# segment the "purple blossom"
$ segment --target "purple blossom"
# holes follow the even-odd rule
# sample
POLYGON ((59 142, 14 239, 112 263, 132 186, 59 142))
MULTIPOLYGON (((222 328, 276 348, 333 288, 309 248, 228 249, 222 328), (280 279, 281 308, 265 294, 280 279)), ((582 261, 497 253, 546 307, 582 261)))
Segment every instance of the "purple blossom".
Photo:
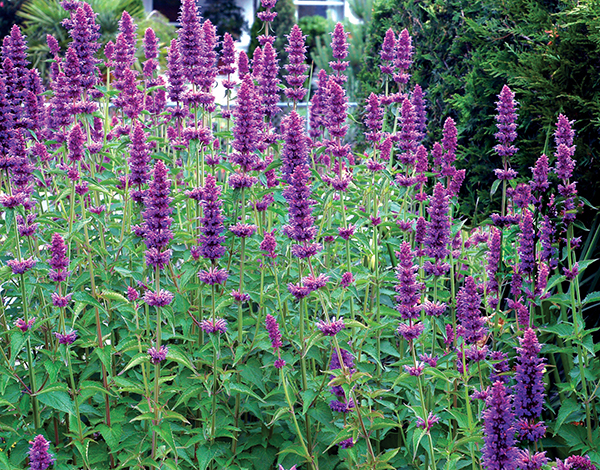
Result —
POLYGON ((67 271, 69 264, 69 260, 66 255, 67 249, 63 238, 58 233, 54 233, 52 237, 50 250, 51 256, 49 263, 51 268, 49 275, 50 279, 55 282, 63 282, 71 273, 67 271))
POLYGON ((439 417, 434 414, 430 412, 426 420, 420 417, 417 420, 416 427, 419 428, 424 429, 428 432, 430 431, 433 425, 439 422, 439 417))
POLYGON ((399 122, 400 120, 400 131, 398 134, 398 145, 400 149, 399 158, 402 163, 407 166, 412 166, 415 162, 415 154, 417 146, 417 141, 418 133, 416 129, 415 116, 413 106, 409 99, 405 98, 402 104, 399 122))
POLYGON ((545 456, 546 452, 539 452, 533 453, 529 450, 523 450, 519 449, 517 454, 518 468, 522 470, 539 470, 548 463, 548 458, 545 456))
POLYGON ((457 136, 457 131, 455 122, 450 116, 444 121, 443 131, 442 146, 445 152, 444 151, 442 162, 442 175, 452 177, 455 171, 454 164, 456 158, 456 151, 458 147, 457 136))
POLYGON ((267 257, 274 259, 278 256, 275 251, 277 248, 277 243, 274 235, 275 231, 275 230, 269 232, 265 232, 263 240, 260 244, 260 250, 264 252, 267 257))
POLYGON ((237 105, 234 111, 235 121, 233 132, 234 139, 232 145, 235 151, 231 157, 231 162, 240 165, 243 171, 246 172, 253 169, 256 158, 253 152, 257 149, 258 141, 258 131, 261 127, 260 116, 258 112, 260 102, 251 77, 248 74, 244 79, 238 92, 237 101, 237 105))
POLYGON ((148 348, 147 353, 150 357, 150 362, 155 365, 159 364, 166 359, 168 352, 168 347, 164 345, 161 345, 158 351, 155 347, 148 348))
POLYGON ((182 0, 179 20, 181 27, 178 31, 178 39, 181 55, 181 60, 183 71, 189 83, 195 83, 195 77, 199 75, 200 71, 201 51, 203 40, 203 35, 200 21, 201 17, 198 11, 196 0, 182 0))
POLYGON ((510 157, 514 155, 518 149, 511 143, 517 138, 516 129, 516 122, 517 115, 515 111, 517 103, 514 100, 514 94, 507 85, 504 85, 498 97, 497 108, 498 114, 496 117, 498 131, 495 136, 499 143, 494 148, 503 161, 506 169, 506 165, 510 157))
POLYGON ((404 369, 409 375, 417 377, 421 376, 424 370, 424 365, 423 363, 419 363, 415 366, 404 365, 404 369))
POLYGON ((127 289, 126 296, 127 294, 127 299, 131 302, 133 302, 139 298, 139 294, 138 291, 130 286, 128 286, 127 289))
POLYGON ((396 44, 395 35, 392 29, 390 27, 386 32, 381 48, 380 55, 383 65, 380 65, 381 73, 391 75, 393 72, 393 67, 391 63, 395 57, 395 50, 396 44))
POLYGON ((545 435, 546 431, 546 427, 544 421, 537 421, 530 419, 521 418, 515 423, 515 427, 520 440, 524 442, 526 440, 533 442, 540 440, 545 435))
POLYGON ((348 103, 344 90, 335 80, 335 76, 330 76, 327 83, 325 98, 325 117, 324 124, 332 137, 340 139, 344 138, 347 132, 348 127, 346 124, 348 103))
POLYGON ((266 324, 266 328, 268 332, 272 345, 273 349, 278 350, 283 344, 281 340, 281 335, 277 321, 272 315, 268 314, 267 313, 265 322, 266 324))
POLYGON ((345 240, 349 240, 354 234, 355 230, 355 226, 351 225, 345 228, 343 227, 338 227, 338 233, 341 238, 345 240))
POLYGON ((47 470, 55 461, 54 457, 49 452, 49 442, 40 434, 35 437, 33 441, 29 441, 31 445, 28 453, 30 464, 30 470, 47 470))
POLYGON ((179 103, 183 101, 183 96, 185 89, 185 79, 179 46, 179 42, 175 39, 173 39, 168 50, 167 59, 168 92, 169 92, 168 96, 170 100, 176 102, 179 108, 179 103))
POLYGON ((306 80, 306 73, 308 66, 305 62, 307 49, 305 45, 305 36, 298 25, 294 25, 291 30, 288 36, 288 44, 285 49, 288 54, 288 63, 285 67, 288 73, 286 80, 290 88, 286 88, 285 93, 289 100, 300 102, 308 92, 303 86, 306 80))
POLYGON ((446 324, 445 329, 446 333, 446 337, 444 341, 446 345, 447 346, 448 346, 454 342, 455 336, 453 326, 450 324, 446 324))
POLYGON ((430 300, 425 300, 420 308, 425 312, 425 314, 429 316, 438 317, 445 313, 447 309, 447 304, 443 302, 438 301, 434 302, 428 301, 430 300))
POLYGON ((433 356, 430 354, 425 354, 427 353, 423 354, 419 354, 419 359, 423 362, 427 364, 431 367, 437 367, 437 362, 439 358, 438 356, 433 356))
POLYGON ((292 283, 288 283, 287 287, 289 292, 297 299, 295 300, 300 300, 309 295, 311 291, 307 288, 299 284, 297 285, 292 283))
MULTIPOLYGON (((131 173, 129 176, 129 184, 140 187, 144 184, 148 182, 149 178, 148 171, 148 165, 150 161, 150 151, 146 142, 147 138, 141 123, 137 122, 130 136, 131 140, 131 144, 129 147, 130 158, 128 160, 131 173)), ((134 198, 137 202, 142 202, 142 197, 134 198)))
POLYGON ((74 342, 77 338, 77 332, 78 331, 74 330, 69 333, 64 335, 57 332, 54 332, 54 334, 58 340, 60 344, 69 345, 73 344, 74 342))
POLYGON ((246 238, 250 237, 255 233, 257 229, 256 225, 248 224, 239 222, 228 229, 237 237, 242 238, 246 238))
POLYGON ((456 311, 457 318, 460 322, 463 329, 463 336, 467 344, 473 344, 478 342, 485 338, 487 331, 485 327, 485 320, 481 315, 480 309, 481 305, 481 296, 477 291, 477 287, 472 276, 468 276, 465 281, 465 285, 460 289, 457 296, 456 311))
POLYGON ((249 294, 240 292, 241 291, 231 290, 231 295, 235 301, 241 303, 250 301, 250 296, 249 294))
POLYGON ((571 456, 565 459, 564 463, 566 468, 570 470, 577 470, 575 469, 584 470, 597 470, 597 468, 590 460, 589 456, 571 456))
POLYGON ((514 446, 514 441, 513 414, 511 410, 511 401, 503 382, 497 381, 492 388, 491 395, 487 400, 488 409, 483 412, 484 428, 484 446, 482 450, 482 463, 487 470, 515 470, 517 466, 516 462, 517 450, 514 446))
POLYGON ((11 268, 13 274, 23 274, 28 271, 32 269, 36 266, 36 261, 32 257, 19 261, 15 259, 7 261, 7 265, 11 268))
POLYGON ((294 171, 298 165, 307 165, 309 160, 308 143, 308 139, 304 132, 305 125, 304 118, 299 115, 294 109, 290 114, 282 119, 281 127, 285 143, 281 153, 282 167, 281 169, 283 177, 288 183, 291 183, 291 178, 294 171))
POLYGON ((579 266, 577 262, 576 262, 571 269, 566 268, 568 267, 563 267, 562 269, 563 273, 565 276, 567 281, 572 281, 578 276, 579 272, 579 266))
POLYGON ((325 274, 320 274, 316 277, 312 274, 302 278, 302 284, 312 292, 317 290, 326 286, 326 285, 329 280, 329 276, 323 275, 325 274))
POLYGON ((144 294, 143 299, 149 306, 162 307, 169 305, 172 301, 174 297, 172 293, 163 289, 154 292, 149 290, 144 294))
MULTIPOLYGON (((451 224, 449 214, 449 208, 448 195, 441 183, 436 183, 430 205, 427 210, 430 215, 430 219, 427 225, 424 243, 426 255, 435 259, 436 263, 446 258, 449 253, 448 245, 450 237, 450 230, 451 224)), ((429 269, 426 265, 425 268, 429 273, 432 270, 430 264, 429 269)))
POLYGON ((406 73, 412 64, 412 57, 414 52, 411 37, 407 29, 403 29, 399 35, 395 45, 396 47, 394 59, 394 65, 397 69, 393 75, 394 81, 400 84, 406 84, 410 78, 410 74, 406 73))
MULTIPOLYGON (((235 64, 236 64, 235 45, 233 38, 230 33, 225 33, 223 39, 223 44, 220 62, 219 63, 219 72, 220 74, 229 76, 235 73, 236 69, 235 64)), ((232 89, 235 83, 227 79, 223 84, 226 89, 232 89)))
POLYGON ((411 102, 413 106, 417 135, 417 141, 420 142, 425 138, 426 134, 427 119, 426 112, 426 104, 423 91, 420 85, 416 84, 414 87, 411 97, 411 102))
POLYGON ((540 347, 535 333, 532 329, 528 328, 520 340, 521 347, 516 349, 518 353, 515 379, 517 383, 515 391, 515 398, 514 403, 515 409, 515 413, 518 418, 536 419, 541 416, 544 400, 544 385, 543 381, 544 367, 544 359, 539 357, 540 347))
POLYGON ((283 231, 292 240, 303 243, 312 241, 316 235, 317 229, 314 225, 314 218, 312 215, 312 206, 316 202, 311 199, 310 176, 310 171, 307 164, 303 163, 296 166, 291 177, 291 184, 283 191, 283 195, 289 205, 289 210, 290 220, 288 225, 284 226, 283 231))
POLYGON ((237 67, 238 65, 238 73, 241 79, 243 80, 247 74, 249 74, 250 70, 249 65, 249 60, 247 55, 245 51, 240 51, 238 58, 237 67))
POLYGON ((338 22, 335 26, 334 31, 331 33, 332 39, 331 45, 333 57, 337 61, 329 63, 329 66, 336 72, 335 79, 339 85, 342 85, 346 78, 342 73, 344 72, 349 64, 349 62, 343 60, 348 56, 348 50, 349 46, 347 40, 348 35, 345 31, 342 23, 338 22))
POLYGON ((560 113, 557 124, 557 129, 554 135, 557 148, 555 156, 556 156, 556 164, 555 171, 559 178, 566 182, 571 177, 575 164, 573 157, 575 151, 575 147, 573 144, 574 130, 572 130, 573 121, 569 121, 565 115, 561 114, 560 113))
POLYGON ((219 334, 224 334, 227 330, 227 324, 226 320, 218 318, 213 323, 213 320, 209 319, 202 320, 201 325, 200 324, 202 330, 207 333, 212 334, 218 333, 219 334))
POLYGON ((322 137, 325 124, 325 118, 327 110, 327 101, 328 97, 327 92, 327 88, 328 78, 327 73, 324 69, 320 69, 318 73, 318 86, 317 90, 311 99, 309 107, 310 121, 310 129, 309 134, 312 139, 315 140, 322 137))
POLYGON ((275 114, 279 113, 280 109, 276 103, 280 100, 279 91, 279 85, 280 81, 278 78, 279 68, 277 56, 277 52, 269 41, 263 47, 260 71, 260 75, 258 76, 259 94, 262 104, 262 112, 269 122, 275 114))
POLYGON ((149 266, 163 269, 169 262, 171 255, 171 251, 165 249, 173 237, 170 227, 173 219, 170 216, 173 210, 169 205, 172 200, 170 194, 171 180, 167 179, 167 175, 168 171, 162 160, 157 160, 153 172, 153 179, 149 185, 149 189, 144 199, 144 203, 146 210, 142 213, 144 220, 144 240, 147 247, 146 256, 146 261, 149 266))
POLYGON ((533 178, 530 182, 531 190, 538 193, 544 193, 549 187, 548 177, 549 171, 549 166, 548 157, 543 153, 536 162, 535 166, 532 168, 533 178))
POLYGON ((344 318, 340 317, 337 321, 335 317, 328 321, 324 320, 319 321, 316 326, 321 331, 323 335, 328 336, 335 336, 339 332, 345 328, 344 318))
POLYGON ((519 271, 530 278, 534 275, 535 269, 535 246, 536 240, 532 214, 529 210, 523 209, 521 222, 520 223, 519 247, 518 251, 519 255, 519 271))
POLYGON ((340 448, 345 449, 349 449, 355 446, 355 442, 352 437, 349 438, 341 441, 337 444, 340 448))
POLYGON ((365 107, 365 112, 364 123, 370 132, 365 134, 367 140, 375 142, 379 142, 381 136, 381 132, 383 124, 384 109, 380 105, 380 99, 373 93, 371 93, 368 98, 365 107))
POLYGON ((342 276, 340 283, 340 287, 345 288, 349 287, 349 286, 355 282, 355 280, 351 272, 344 272, 342 276))
POLYGON ((57 307, 62 308, 66 307, 68 305, 72 298, 72 294, 67 294, 66 296, 62 296, 57 293, 53 293, 51 294, 52 304, 57 307))
POLYGON ((396 276, 398 283, 395 288, 398 294, 394 297, 398 304, 396 308, 399 312, 404 320, 414 319, 420 316, 421 307, 419 305, 423 285, 417 281, 416 277, 419 267, 413 263, 413 257, 414 255, 409 242, 402 242, 399 254, 399 263, 396 269, 396 276))
POLYGON ((412 341, 418 338, 424 329, 424 324, 420 322, 413 324, 409 324, 401 323, 396 330, 398 334, 402 335, 407 341, 412 341))
POLYGON ((219 285, 225 283, 228 277, 228 272, 224 269, 219 269, 215 267, 211 267, 207 270, 203 270, 198 273, 198 277, 200 281, 208 285, 219 285))
POLYGON ((221 257, 225 253, 225 248, 222 244, 226 237, 221 235, 224 230, 223 223, 224 219, 221 213, 222 202, 220 197, 221 195, 221 189, 217 186, 215 177, 210 174, 206 176, 205 185, 202 191, 202 200, 203 216, 200 220, 200 228, 201 234, 198 241, 201 245, 200 251, 200 255, 207 259, 215 260, 221 257))
POLYGON ((24 319, 17 319, 15 322, 15 326, 21 330, 23 332, 25 332, 32 328, 34 323, 35 323, 36 317, 33 317, 33 318, 27 321, 26 323, 24 319))

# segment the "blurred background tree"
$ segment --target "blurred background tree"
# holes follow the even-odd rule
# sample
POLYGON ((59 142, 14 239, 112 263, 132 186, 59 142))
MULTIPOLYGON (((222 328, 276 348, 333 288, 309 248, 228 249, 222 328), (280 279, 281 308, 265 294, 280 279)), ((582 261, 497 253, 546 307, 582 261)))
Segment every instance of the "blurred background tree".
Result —
POLYGON ((202 9, 202 13, 203 17, 210 20, 216 28, 218 36, 221 40, 226 32, 232 35, 234 40, 239 40, 243 32, 248 30, 248 25, 244 17, 242 8, 233 0, 207 0, 202 9))

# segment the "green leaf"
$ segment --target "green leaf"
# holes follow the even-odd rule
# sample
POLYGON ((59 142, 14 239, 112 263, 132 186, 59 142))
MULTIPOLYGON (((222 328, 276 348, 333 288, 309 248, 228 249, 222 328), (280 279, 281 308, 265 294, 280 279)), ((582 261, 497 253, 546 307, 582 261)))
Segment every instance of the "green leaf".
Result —
POLYGON ((109 449, 113 450, 117 448, 120 442, 122 434, 122 428, 120 425, 116 424, 110 427, 104 424, 99 424, 97 427, 98 431, 100 432, 106 443, 109 449))
POLYGON ((582 302, 583 305, 594 302, 600 302, 600 291, 594 291, 596 292, 589 293, 582 302))
POLYGON ((194 372, 196 371, 196 369, 187 356, 173 346, 169 346, 169 349, 167 355, 167 359, 170 359, 178 363, 183 365, 188 368, 194 372))
POLYGON ((135 356, 134 356, 128 364, 118 375, 121 375, 128 370, 144 362, 149 362, 149 357, 147 353, 139 353, 135 356))
POLYGON ((124 295, 115 292, 109 291, 103 291, 100 295, 100 297, 111 300, 120 301, 126 303, 130 302, 123 296, 124 295))
POLYGON ((490 192, 490 196, 492 196, 496 193, 498 188, 501 183, 502 180, 498 179, 493 182, 490 192))
POLYGON ((50 407, 63 412, 71 414, 75 414, 74 404, 67 392, 56 390, 51 391, 45 391, 38 395, 37 396, 38 400, 43 404, 50 407))
POLYGON ((231 383, 224 385, 229 394, 233 394, 230 392, 240 393, 251 396, 256 399, 264 403, 266 402, 261 398, 253 391, 247 386, 241 383, 231 382, 231 383))
POLYGON ((570 398, 563 402, 559 410, 553 435, 556 435, 563 424, 572 414, 582 410, 581 404, 576 401, 572 398, 570 398))

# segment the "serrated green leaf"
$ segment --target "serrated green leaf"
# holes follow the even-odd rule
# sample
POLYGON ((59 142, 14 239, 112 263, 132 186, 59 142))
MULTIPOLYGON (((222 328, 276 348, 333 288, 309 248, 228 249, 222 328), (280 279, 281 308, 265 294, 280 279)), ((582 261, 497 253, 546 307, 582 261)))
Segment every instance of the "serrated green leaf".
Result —
POLYGON ((178 363, 183 365, 188 368, 194 372, 196 371, 196 369, 187 356, 180 351, 174 346, 170 346, 167 355, 167 359, 170 359, 178 363))
POLYGON ((37 395, 38 400, 43 404, 57 410, 67 413, 71 414, 75 414, 74 404, 67 392, 58 390, 52 390, 48 391, 45 391, 37 395))
POLYGON ((229 394, 240 393, 251 396, 256 399, 264 403, 266 402, 261 398, 253 391, 247 386, 241 383, 232 382, 224 386, 229 392, 229 394))
POLYGON ((103 291, 100 295, 100 297, 111 300, 120 301, 126 303, 130 302, 121 294, 116 292, 108 291, 103 291))
POLYGON ((101 434, 110 450, 116 449, 119 445, 122 434, 122 427, 118 424, 114 424, 111 428, 104 424, 100 424, 96 427, 101 434))
POLYGON ((142 363, 143 362, 149 362, 149 358, 148 354, 144 353, 138 353, 137 355, 132 358, 128 364, 118 375, 121 375, 128 370, 142 363))
POLYGON ((553 435, 556 435, 563 424, 572 414, 582 410, 581 404, 576 401, 572 398, 568 398, 567 400, 562 403, 557 417, 553 435))

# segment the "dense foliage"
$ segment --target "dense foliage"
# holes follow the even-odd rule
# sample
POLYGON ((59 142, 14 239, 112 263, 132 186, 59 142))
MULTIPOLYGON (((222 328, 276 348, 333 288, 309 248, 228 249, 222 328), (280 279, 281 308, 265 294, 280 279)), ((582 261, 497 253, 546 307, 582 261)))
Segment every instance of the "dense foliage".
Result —
MULTIPOLYGON (((437 123, 451 115, 456 120, 459 131, 461 166, 467 169, 464 212, 480 219, 498 200, 490 200, 489 188, 493 181, 491 170, 498 165, 498 158, 494 153, 494 126, 490 116, 495 108, 494 95, 505 82, 519 95, 520 150, 513 164, 523 180, 527 178, 529 169, 540 155, 549 151, 556 114, 562 112, 577 121, 577 143, 580 154, 580 165, 577 171, 578 185, 581 194, 596 205, 600 202, 598 181, 594 176, 600 169, 598 145, 600 89, 599 77, 600 45, 598 33, 600 13, 598 2, 523 0, 492 1, 430 0, 419 2, 400 0, 377 0, 367 41, 367 58, 360 76, 364 97, 381 85, 378 53, 386 30, 407 28, 419 46, 415 53, 414 77, 427 91, 430 116, 437 123)), ((583 216, 589 222, 595 214, 589 212, 583 216)), ((431 135, 431 139, 439 139, 439 131, 431 135)))
MULTIPOLYGON (((518 180, 514 166, 523 157, 520 94, 503 84, 491 91, 495 166, 489 179, 500 208, 473 221, 461 216, 466 171, 460 168, 457 124, 428 110, 412 59, 419 46, 406 30, 386 30, 378 51, 384 81, 363 101, 364 148, 358 153, 348 123, 349 37, 341 22, 333 27, 327 68, 316 71, 317 90, 310 92, 304 33, 294 24, 285 33, 286 60, 281 62, 273 34, 262 34, 250 68, 247 54, 236 51, 232 35, 217 38, 215 25, 199 16, 195 0, 183 0, 177 37, 163 51, 160 37, 151 27, 141 31, 128 13, 121 14, 115 39, 104 43, 97 15, 89 3, 64 0, 66 48, 53 35, 45 38, 52 57, 45 83, 30 61, 27 39, 17 25, 3 40, 0 73, 0 422, 0 468, 5 469, 289 469, 596 469, 600 463, 599 348, 583 320, 583 311, 599 306, 600 292, 582 295, 581 285, 595 266, 589 249, 596 241, 575 236, 574 229, 583 204, 577 193, 577 123, 556 112, 545 151, 518 180), (308 124, 297 108, 310 99, 308 124), (278 109, 280 101, 289 102, 289 113, 278 109)), ((259 18, 273 32, 277 1, 263 0, 259 18)))

